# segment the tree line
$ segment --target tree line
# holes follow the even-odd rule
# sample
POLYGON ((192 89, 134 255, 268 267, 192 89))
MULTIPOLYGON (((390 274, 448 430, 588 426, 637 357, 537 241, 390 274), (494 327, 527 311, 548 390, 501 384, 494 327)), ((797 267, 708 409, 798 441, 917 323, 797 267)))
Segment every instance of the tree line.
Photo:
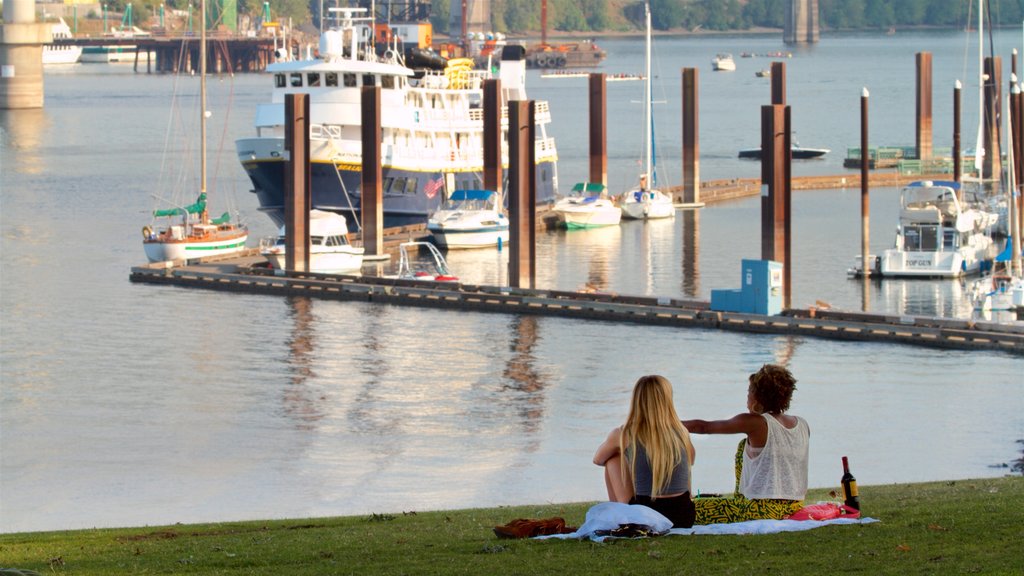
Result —
MULTIPOLYGON (((883 29, 906 26, 961 27, 977 20, 977 0, 818 0, 820 26, 824 30, 883 29)), ((650 0, 653 28, 660 31, 683 30, 740 31, 758 27, 783 28, 788 0, 650 0)), ((639 30, 643 28, 643 2, 628 0, 548 0, 548 27, 550 31, 577 32, 594 32, 639 30)), ((531 33, 541 30, 541 0, 491 0, 493 31, 507 33, 531 33)), ((308 22, 318 27, 321 0, 269 0, 273 17, 292 21, 295 27, 308 22)), ((191 4, 195 10, 199 0, 109 0, 106 4, 109 10, 119 13, 131 1, 138 22, 155 13, 160 5, 184 10, 191 4)), ((992 26, 1020 26, 1024 17, 1024 0, 987 0, 992 26)), ((431 0, 430 4, 431 20, 436 31, 448 33, 452 5, 462 0, 431 0)), ((263 0, 236 0, 238 16, 258 19, 263 10, 263 0)), ((367 0, 339 0, 342 5, 367 3, 367 0)), ((377 0, 378 11, 388 0, 377 0)), ((336 5, 335 0, 323 0, 324 5, 336 5)))

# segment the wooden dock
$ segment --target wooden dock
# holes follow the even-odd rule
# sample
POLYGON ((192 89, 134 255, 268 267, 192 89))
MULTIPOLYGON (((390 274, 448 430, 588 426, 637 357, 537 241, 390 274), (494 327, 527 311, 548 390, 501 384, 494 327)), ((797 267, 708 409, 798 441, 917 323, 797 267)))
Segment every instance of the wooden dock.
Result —
POLYGON ((1024 356, 1024 327, 950 319, 870 314, 820 310, 786 310, 782 315, 770 316, 712 311, 708 302, 599 293, 589 293, 487 286, 375 277, 305 273, 276 274, 264 265, 261 257, 251 251, 246 256, 171 267, 164 263, 132 267, 129 278, 131 282, 277 296, 292 296, 494 313, 545 315, 580 319, 689 328, 786 335, 868 342, 886 342, 937 348, 997 350, 1024 356))

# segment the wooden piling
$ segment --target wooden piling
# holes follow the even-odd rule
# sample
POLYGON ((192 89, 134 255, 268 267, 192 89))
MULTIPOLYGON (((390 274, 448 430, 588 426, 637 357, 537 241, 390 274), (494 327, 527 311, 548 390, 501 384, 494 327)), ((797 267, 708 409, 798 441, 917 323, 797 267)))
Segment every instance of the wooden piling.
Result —
POLYGON ((1001 173, 1000 142, 1001 129, 999 125, 1001 106, 1001 56, 984 58, 984 66, 986 77, 984 91, 984 114, 985 118, 984 127, 984 148, 985 152, 982 177, 986 179, 995 178, 1001 173))
POLYGON ((589 78, 589 142, 590 158, 589 181, 607 186, 607 86, 605 73, 590 73, 589 78))
POLYGON ((285 270, 304 272, 309 270, 310 239, 309 234, 309 215, 311 204, 310 173, 309 124, 310 113, 309 98, 307 94, 295 93, 285 95, 285 149, 287 153, 285 165, 285 241, 286 245, 285 270))
POLYGON ((509 196, 510 243, 509 250, 509 286, 516 288, 534 288, 536 281, 536 245, 535 240, 536 224, 535 131, 535 109, 533 100, 521 101, 508 102, 509 196))
POLYGON ((786 105, 786 67, 784 62, 777 61, 771 63, 771 103, 774 105, 786 105))
POLYGON ((698 70, 694 68, 684 68, 682 72, 682 130, 683 190, 682 203, 687 204, 700 205, 699 135, 699 99, 698 95, 699 81, 698 70))
MULTIPOLYGON (((865 279, 870 276, 872 268, 869 261, 869 179, 869 159, 867 154, 862 154, 861 165, 861 249, 862 271, 865 279)), ((868 107, 869 91, 864 87, 861 98, 861 151, 868 151, 868 107)))
POLYGON ((362 86, 361 91, 361 127, 362 149, 360 200, 361 234, 366 257, 380 257, 384 256, 383 243, 383 214, 381 144, 381 95, 379 86, 362 86))
POLYGON ((790 257, 791 217, 791 126, 789 105, 768 105, 761 108, 762 190, 761 207, 762 233, 761 237, 762 259, 783 263, 783 308, 790 308, 791 290, 791 261, 790 257))
POLYGON ((499 195, 503 193, 502 180, 502 140, 501 121, 502 117, 501 84, 500 79, 486 79, 483 84, 483 157, 484 163, 483 184, 485 189, 496 191, 499 195))
POLYGON ((932 106, 932 54, 928 52, 919 52, 916 56, 916 143, 917 159, 926 160, 932 158, 933 129, 932 106))

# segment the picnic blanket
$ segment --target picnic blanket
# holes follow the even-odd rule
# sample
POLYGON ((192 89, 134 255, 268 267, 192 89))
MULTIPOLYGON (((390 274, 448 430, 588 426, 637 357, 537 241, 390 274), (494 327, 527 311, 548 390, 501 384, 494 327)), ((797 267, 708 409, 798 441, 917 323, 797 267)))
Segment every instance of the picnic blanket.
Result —
POLYGON ((838 518, 827 520, 756 520, 724 524, 696 525, 691 528, 672 528, 672 522, 648 506, 626 504, 614 502, 602 502, 588 509, 585 521, 576 532, 536 537, 540 539, 554 538, 563 539, 588 539, 598 542, 614 536, 610 533, 625 524, 631 524, 649 526, 652 533, 662 535, 719 535, 726 534, 739 535, 766 534, 807 530, 831 525, 864 524, 878 522, 876 519, 863 517, 855 519, 849 518, 838 518))

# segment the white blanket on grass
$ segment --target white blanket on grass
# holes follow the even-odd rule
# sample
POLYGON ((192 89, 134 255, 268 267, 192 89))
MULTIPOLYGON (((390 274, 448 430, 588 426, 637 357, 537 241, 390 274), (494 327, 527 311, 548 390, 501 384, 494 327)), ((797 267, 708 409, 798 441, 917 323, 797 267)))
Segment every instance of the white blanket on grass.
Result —
POLYGON ((540 539, 556 538, 561 539, 589 539, 600 543, 610 536, 597 534, 598 531, 607 531, 616 529, 622 524, 637 524, 651 526, 652 532, 664 535, 715 535, 730 534, 735 535, 766 534, 808 530, 830 525, 861 524, 877 522, 876 519, 862 517, 858 519, 842 518, 821 521, 811 520, 755 520, 724 524, 696 525, 691 528, 673 528, 670 520, 647 506, 626 504, 613 502, 604 502, 591 507, 587 513, 585 523, 574 533, 536 537, 540 539))

